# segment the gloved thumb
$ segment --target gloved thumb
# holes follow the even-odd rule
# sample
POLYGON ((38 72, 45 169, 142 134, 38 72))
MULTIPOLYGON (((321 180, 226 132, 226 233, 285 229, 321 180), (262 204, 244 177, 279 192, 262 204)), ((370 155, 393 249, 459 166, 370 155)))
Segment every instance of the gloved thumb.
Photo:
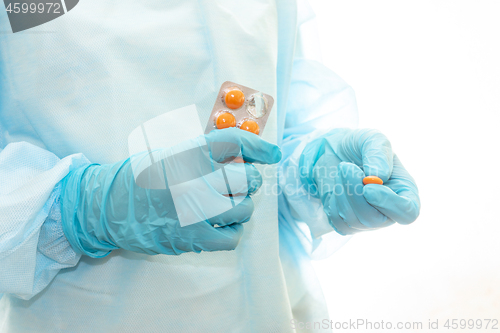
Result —
POLYGON ((380 178, 385 182, 387 182, 392 174, 393 166, 393 153, 391 145, 386 136, 376 130, 357 130, 359 131, 356 136, 358 136, 357 141, 360 145, 364 173, 368 176, 376 176, 380 178))
POLYGON ((228 159, 240 156, 247 162, 251 163, 272 164, 278 163, 281 159, 282 155, 280 148, 277 146, 264 140, 255 134, 235 128, 229 128, 225 129, 212 131, 206 136, 206 140, 209 144, 212 157, 216 162, 222 162, 228 159))
POLYGON ((401 224, 409 224, 415 221, 419 214, 419 207, 418 202, 414 199, 409 191, 403 191, 398 194, 388 187, 383 185, 379 185, 369 184, 364 187, 363 194, 367 202, 374 207, 384 215, 401 224))

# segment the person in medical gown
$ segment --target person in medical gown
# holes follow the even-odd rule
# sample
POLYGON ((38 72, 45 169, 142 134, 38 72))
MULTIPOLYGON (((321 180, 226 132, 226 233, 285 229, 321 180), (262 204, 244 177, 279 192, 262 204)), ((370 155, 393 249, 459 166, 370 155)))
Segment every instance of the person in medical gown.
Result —
MULTIPOLYGON (((416 186, 391 150, 389 142, 379 131, 357 129, 357 112, 353 90, 320 61, 314 32, 314 15, 306 2, 298 0, 191 0, 173 1, 83 0, 65 14, 47 23, 13 34, 5 11, 0 10, 0 190, 0 332, 292 332, 302 330, 293 322, 312 322, 330 318, 309 260, 330 255, 356 233, 386 227, 394 223, 408 224, 417 218, 420 205, 416 186), (181 132, 191 133, 193 123, 207 124, 221 83, 229 80, 274 96, 275 103, 262 136, 243 140, 242 153, 254 154, 255 166, 263 177, 258 191, 251 196, 253 212, 250 220, 234 217, 232 242, 198 246, 191 240, 183 238, 183 228, 172 228, 181 235, 164 240, 150 239, 167 247, 142 247, 141 228, 152 222, 146 218, 131 233, 129 224, 114 226, 128 230, 120 237, 104 233, 111 241, 91 239, 105 224, 100 204, 89 203, 90 191, 114 191, 98 178, 116 171, 112 166, 130 158, 129 134, 161 115, 180 114, 177 110, 195 110, 196 122, 188 117, 169 118, 181 132), (337 193, 324 187, 347 189, 368 174, 368 167, 378 167, 385 185, 369 185, 359 193, 337 193), (273 157, 260 164, 251 142, 273 157), (321 174, 320 167, 333 167, 347 173, 321 174)), ((216 228, 205 221, 185 228, 216 228)), ((206 135, 207 142, 219 134, 206 135)), ((220 130, 235 137, 234 131, 220 130)))

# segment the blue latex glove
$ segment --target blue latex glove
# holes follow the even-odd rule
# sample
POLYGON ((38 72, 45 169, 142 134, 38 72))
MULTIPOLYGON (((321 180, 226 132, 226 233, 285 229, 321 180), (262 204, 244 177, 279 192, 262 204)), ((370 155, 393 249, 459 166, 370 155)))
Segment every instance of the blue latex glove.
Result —
MULTIPOLYGON (((237 165, 242 169, 247 182, 244 187, 246 197, 233 208, 221 214, 197 223, 181 227, 172 196, 168 184, 176 183, 177 179, 168 179, 167 189, 154 189, 142 186, 134 177, 133 164, 130 158, 115 164, 85 166, 70 173, 62 182, 61 204, 63 228, 66 237, 77 252, 94 257, 106 256, 111 250, 121 248, 139 253, 154 254, 178 254, 189 252, 231 250, 236 247, 242 235, 244 222, 250 220, 254 207, 250 194, 254 193, 262 184, 262 178, 255 166, 247 163, 237 165)), ((248 162, 268 164, 277 163, 281 158, 281 151, 277 146, 263 140, 256 135, 239 129, 233 128, 213 131, 207 135, 201 137, 209 154, 193 155, 196 149, 189 151, 187 156, 180 155, 181 160, 174 161, 163 158, 162 162, 165 168, 177 165, 184 170, 177 170, 180 175, 184 174, 185 169, 208 174, 214 170, 215 161, 222 162, 240 155, 248 162), (209 158, 208 170, 202 170, 208 166, 202 158, 209 158)), ((159 150, 143 156, 147 159, 152 158, 156 159, 166 152, 159 150)), ((222 180, 222 186, 212 195, 224 195, 227 188, 222 180)), ((150 173, 146 177, 153 178, 156 176, 150 173)), ((210 200, 202 195, 200 200, 210 200)))
POLYGON ((420 209, 420 201, 417 187, 413 179, 402 165, 397 156, 393 154, 390 142, 385 136, 376 130, 364 129, 336 129, 313 141, 306 146, 301 156, 299 167, 301 180, 307 186, 310 193, 320 198, 326 213, 333 228, 341 235, 347 235, 367 230, 377 229, 391 225, 396 221, 401 224, 409 224, 417 219, 420 209), (364 186, 362 182, 363 178, 370 175, 379 177, 384 181, 384 185, 369 184, 364 186))

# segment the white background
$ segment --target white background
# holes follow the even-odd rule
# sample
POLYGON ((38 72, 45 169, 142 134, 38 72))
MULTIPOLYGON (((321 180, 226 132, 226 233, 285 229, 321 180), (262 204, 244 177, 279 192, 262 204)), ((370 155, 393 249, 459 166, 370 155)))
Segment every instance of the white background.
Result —
MULTIPOLYGON (((377 128, 388 136, 396 152, 419 185, 422 204, 421 215, 413 225, 392 227, 384 230, 358 235, 330 258, 314 264, 323 287, 332 320, 339 321, 362 318, 377 321, 422 321, 427 328, 428 319, 439 320, 440 331, 461 332, 442 328, 446 319, 500 319, 500 219, 499 174, 500 162, 500 1, 434 1, 312 0, 320 31, 324 63, 349 83, 356 90, 361 127, 377 128)), ((402 330, 420 332, 426 330, 402 330)))

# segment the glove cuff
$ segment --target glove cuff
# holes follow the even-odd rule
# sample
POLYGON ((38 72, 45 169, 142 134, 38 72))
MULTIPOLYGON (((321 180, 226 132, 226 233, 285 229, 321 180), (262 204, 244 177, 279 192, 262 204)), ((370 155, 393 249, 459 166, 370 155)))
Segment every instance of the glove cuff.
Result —
POLYGON ((87 223, 84 218, 85 214, 80 213, 85 210, 84 203, 80 205, 81 199, 81 181, 86 171, 99 165, 93 164, 79 168, 69 173, 61 182, 61 195, 60 199, 62 224, 63 231, 68 241, 76 253, 88 256, 94 258, 101 258, 106 256, 114 249, 119 248, 110 244, 105 244, 101 242, 94 236, 87 231, 87 223))

